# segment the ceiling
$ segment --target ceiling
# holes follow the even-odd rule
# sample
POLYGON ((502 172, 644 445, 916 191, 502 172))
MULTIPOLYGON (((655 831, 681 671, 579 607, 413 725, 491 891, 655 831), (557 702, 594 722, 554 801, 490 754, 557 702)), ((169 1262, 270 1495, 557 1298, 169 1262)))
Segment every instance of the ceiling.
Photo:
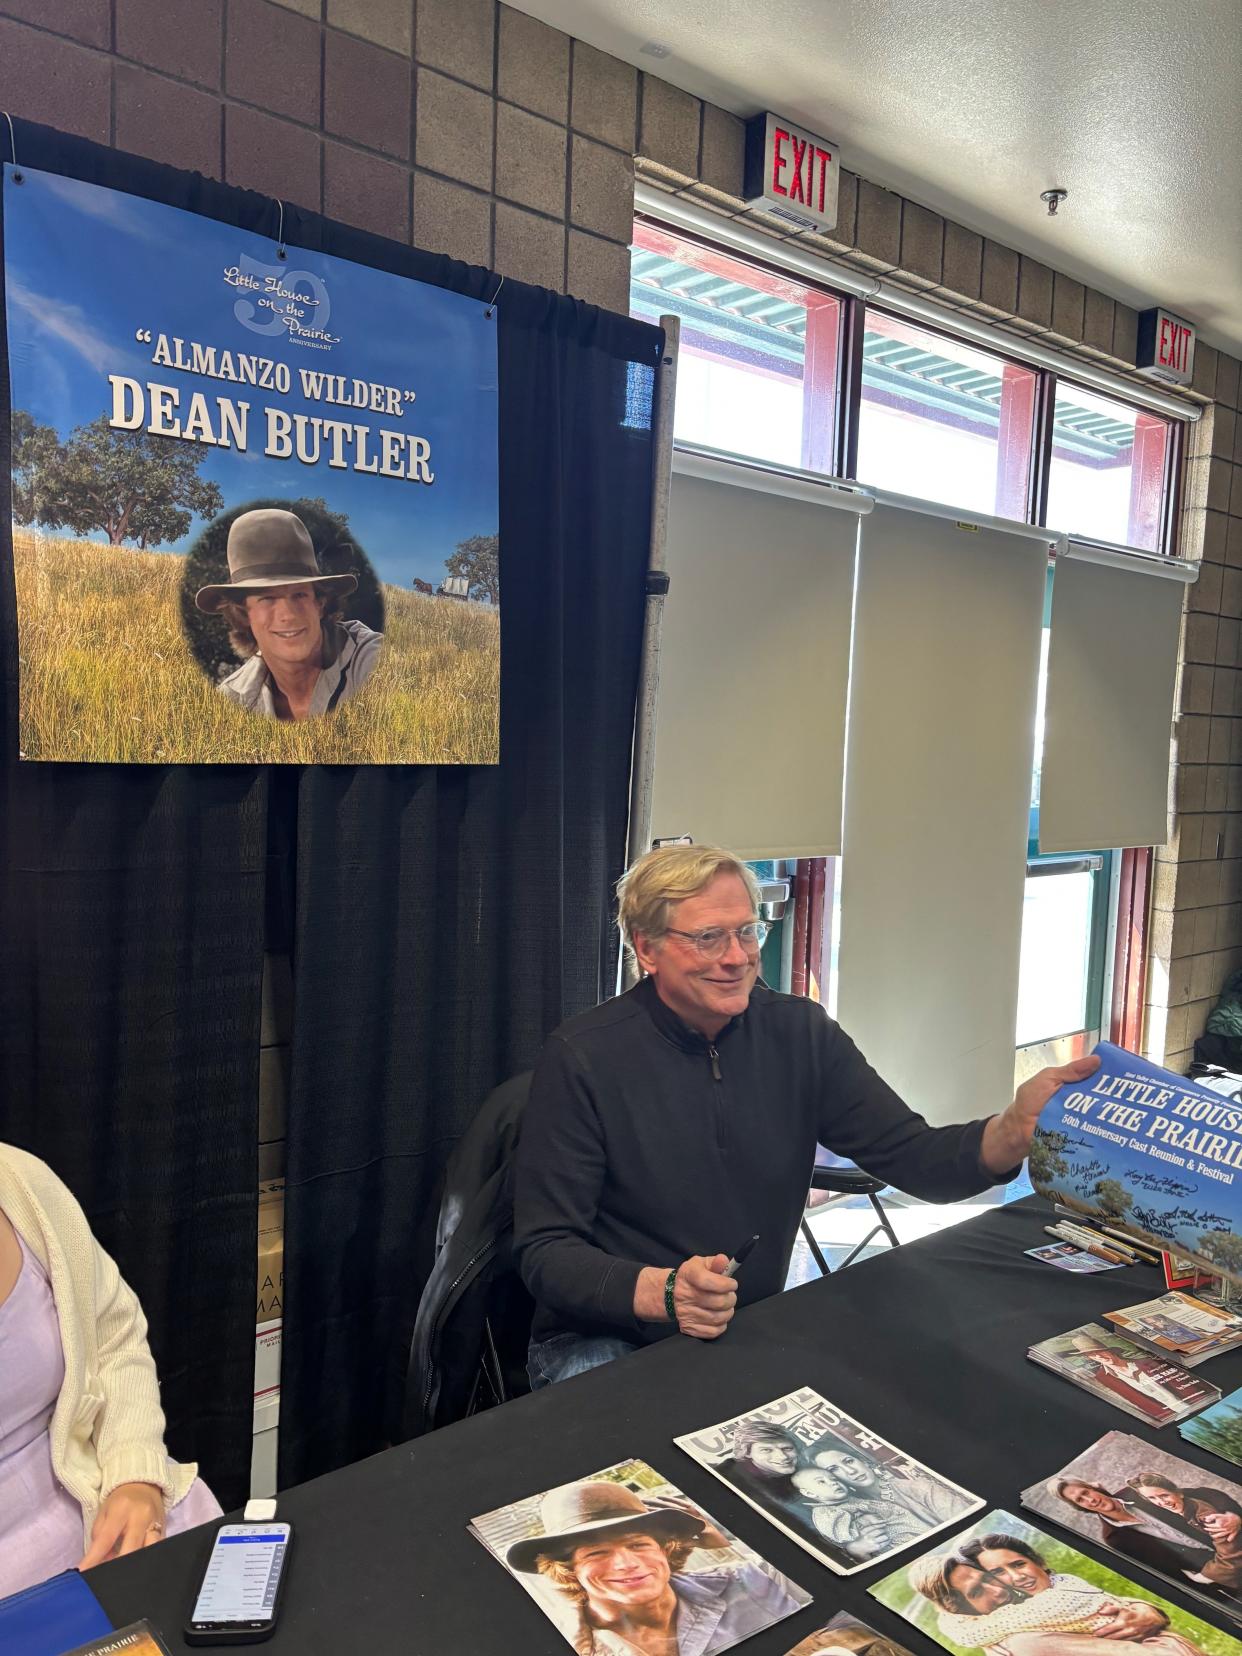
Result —
POLYGON ((518 0, 521 9, 744 117, 768 107, 838 143, 844 166, 1139 308, 1158 302, 1196 323, 1207 342, 1242 356, 1242 0, 518 0), (1068 189, 1068 201, 1052 219, 1038 196, 1052 185, 1068 189), (651 41, 669 49, 659 59, 641 51, 651 41))

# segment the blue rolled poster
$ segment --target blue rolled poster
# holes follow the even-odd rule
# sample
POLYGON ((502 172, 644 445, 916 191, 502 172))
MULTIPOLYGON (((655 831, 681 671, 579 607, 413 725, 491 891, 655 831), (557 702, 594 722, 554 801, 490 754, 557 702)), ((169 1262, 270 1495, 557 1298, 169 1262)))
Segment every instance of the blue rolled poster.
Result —
POLYGON ((1204 1271, 1242 1281, 1242 1104, 1112 1044, 1101 1041, 1094 1050, 1102 1061, 1099 1070, 1085 1081, 1066 1085, 1053 1094, 1040 1116, 1029 1159, 1030 1181, 1040 1195, 1154 1246, 1189 1257, 1204 1271))

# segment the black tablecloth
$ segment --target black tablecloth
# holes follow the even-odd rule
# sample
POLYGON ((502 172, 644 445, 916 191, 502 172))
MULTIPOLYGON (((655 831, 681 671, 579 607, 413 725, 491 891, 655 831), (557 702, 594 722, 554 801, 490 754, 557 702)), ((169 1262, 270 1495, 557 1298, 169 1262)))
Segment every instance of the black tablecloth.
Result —
MULTIPOLYGON (((281 1622, 269 1650, 301 1656, 523 1656, 569 1650, 527 1595, 466 1531, 471 1517, 631 1457, 645 1459, 815 1597, 813 1606, 744 1644, 749 1656, 777 1656, 843 1607, 920 1651, 934 1647, 866 1595, 865 1586, 893 1569, 891 1562, 843 1580, 830 1572, 674 1446, 672 1439, 807 1385, 993 1506, 1017 1510, 1019 1490, 1063 1466, 1107 1430, 1128 1430, 1225 1476, 1228 1466, 1181 1440, 1174 1427, 1152 1429, 1027 1361, 1028 1345, 1163 1291, 1160 1273, 1145 1266, 1079 1277, 1023 1256, 1045 1240, 1046 1204, 1028 1199, 749 1308, 712 1345, 678 1338, 285 1493, 279 1511, 296 1529, 281 1622)), ((116 1626, 147 1616, 175 1651, 205 1555, 203 1539, 191 1533, 92 1572, 90 1582, 116 1626)), ((1227 1629, 1227 1618, 1085 1543, 1082 1548, 1227 1629)), ((1202 1372, 1225 1392, 1242 1383, 1242 1351, 1213 1361, 1202 1372)))

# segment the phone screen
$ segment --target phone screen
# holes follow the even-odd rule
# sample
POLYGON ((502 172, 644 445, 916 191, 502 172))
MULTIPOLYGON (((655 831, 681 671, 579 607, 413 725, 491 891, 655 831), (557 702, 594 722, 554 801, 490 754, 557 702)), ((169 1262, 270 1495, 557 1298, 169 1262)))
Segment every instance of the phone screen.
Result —
POLYGON ((274 1522, 225 1524, 217 1533, 192 1616, 192 1625, 205 1626, 222 1624, 270 1622, 274 1614, 277 1593, 291 1532, 290 1524, 274 1522))

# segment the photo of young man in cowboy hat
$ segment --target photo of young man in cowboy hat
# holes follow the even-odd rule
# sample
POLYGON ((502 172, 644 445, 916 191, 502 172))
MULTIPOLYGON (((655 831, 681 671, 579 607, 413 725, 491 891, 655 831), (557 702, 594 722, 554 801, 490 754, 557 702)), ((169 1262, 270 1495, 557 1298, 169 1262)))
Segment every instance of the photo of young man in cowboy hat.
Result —
MULTIPOLYGON (((632 1656, 637 1650, 667 1656, 716 1656, 805 1606, 810 1596, 758 1558, 672 1488, 645 1497, 625 1483, 599 1476, 552 1490, 540 1498, 539 1515, 543 1533, 510 1544, 503 1555, 512 1572, 539 1576, 555 1589, 559 1624, 579 1656, 632 1656), (687 1566, 695 1551, 731 1552, 730 1561, 694 1571, 687 1566)), ((487 1520, 476 1520, 476 1528, 486 1537, 487 1520)))
POLYGON ((194 600, 201 612, 223 614, 235 652, 246 659, 219 684, 220 692, 245 709, 269 718, 296 722, 330 713, 358 693, 376 665, 384 636, 357 619, 344 619, 343 600, 358 587, 355 574, 322 575, 308 528, 294 512, 264 507, 241 513, 230 526, 227 544, 229 583, 202 587, 194 600))

